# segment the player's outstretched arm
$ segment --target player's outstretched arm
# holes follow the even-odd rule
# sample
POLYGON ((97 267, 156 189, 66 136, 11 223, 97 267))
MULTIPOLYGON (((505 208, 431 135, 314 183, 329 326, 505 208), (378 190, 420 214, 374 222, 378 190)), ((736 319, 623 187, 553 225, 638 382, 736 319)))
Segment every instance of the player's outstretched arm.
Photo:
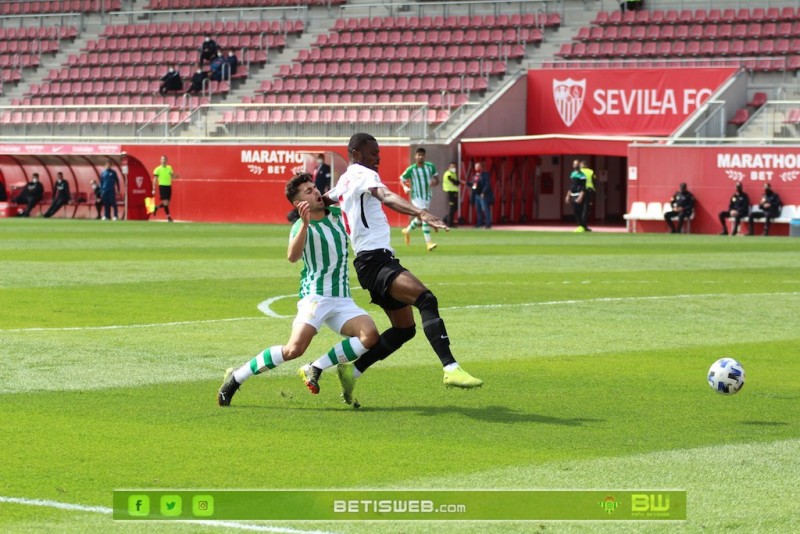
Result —
POLYGON ((449 227, 439 218, 425 210, 418 208, 402 197, 386 188, 381 187, 379 188, 370 188, 370 193, 387 207, 399 213, 418 217, 420 219, 438 230, 440 228, 449 231, 449 227))

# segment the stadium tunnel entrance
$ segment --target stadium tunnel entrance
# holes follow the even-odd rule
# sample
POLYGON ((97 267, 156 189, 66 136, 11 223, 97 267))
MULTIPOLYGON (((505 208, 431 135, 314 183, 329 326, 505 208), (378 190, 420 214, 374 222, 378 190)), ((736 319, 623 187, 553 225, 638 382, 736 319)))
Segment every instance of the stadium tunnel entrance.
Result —
MULTIPOLYGON (((586 161, 589 168, 595 170, 595 185, 597 193, 589 223, 616 225, 623 225, 627 204, 627 162, 628 146, 635 138, 604 138, 558 135, 545 135, 483 139, 463 139, 460 143, 461 176, 471 179, 475 162, 482 162, 486 171, 491 175, 495 197, 492 219, 494 224, 573 223, 572 209, 563 200, 569 185, 569 177, 574 159, 586 161)), ((467 193, 461 200, 461 218, 466 225, 474 223, 475 213, 467 193)))
POLYGON ((19 206, 11 202, 32 179, 33 174, 37 172, 44 191, 43 198, 31 215, 43 214, 52 202, 54 186, 58 172, 62 173, 70 188, 71 201, 58 212, 55 217, 72 218, 95 218, 97 214, 91 180, 97 180, 109 160, 120 179, 120 191, 116 196, 121 218, 132 220, 147 220, 144 199, 151 190, 151 178, 141 161, 123 152, 120 147, 105 145, 96 146, 86 145, 65 146, 51 145, 14 145, 0 148, 0 186, 7 199, 0 203, 0 217, 8 217, 17 215, 19 206))

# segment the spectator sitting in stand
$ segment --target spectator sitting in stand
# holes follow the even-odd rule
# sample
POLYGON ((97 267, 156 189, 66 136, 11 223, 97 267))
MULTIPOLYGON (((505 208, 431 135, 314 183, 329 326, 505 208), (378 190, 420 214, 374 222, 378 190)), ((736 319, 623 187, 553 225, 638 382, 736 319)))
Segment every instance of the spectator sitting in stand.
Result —
POLYGON ((198 67, 198 68, 191 78, 191 83, 185 94, 186 95, 194 93, 198 93, 203 91, 203 83, 207 78, 207 73, 198 67))
MULTIPOLYGON (((227 66, 226 70, 229 70, 229 76, 232 77, 237 73, 239 61, 234 51, 230 50, 224 64, 228 65, 227 66)), ((223 78, 226 78, 228 73, 223 69, 223 78)))
POLYGON ((204 60, 210 61, 216 57, 218 50, 218 46, 216 42, 209 36, 207 36, 202 44, 200 49, 199 62, 200 67, 202 67, 204 60))
POLYGON ((163 96, 168 92, 173 91, 181 91, 183 88, 183 81, 179 72, 174 67, 170 67, 168 71, 161 79, 161 84, 159 88, 159 94, 163 96))
POLYGON ((226 60, 223 55, 221 51, 218 51, 216 57, 211 61, 210 65, 210 69, 208 74, 209 79, 216 81, 222 81, 223 77, 223 68, 226 64, 226 60))

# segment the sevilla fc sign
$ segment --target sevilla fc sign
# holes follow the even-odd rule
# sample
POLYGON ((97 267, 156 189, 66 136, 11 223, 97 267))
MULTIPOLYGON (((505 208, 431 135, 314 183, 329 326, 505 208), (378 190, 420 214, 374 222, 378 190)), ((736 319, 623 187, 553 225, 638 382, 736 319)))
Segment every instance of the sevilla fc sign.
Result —
POLYGON ((598 70, 531 70, 528 74, 528 99, 527 134, 532 135, 546 134, 663 136, 670 134, 692 113, 698 109, 735 70, 728 68, 708 68, 704 69, 640 69, 598 70))

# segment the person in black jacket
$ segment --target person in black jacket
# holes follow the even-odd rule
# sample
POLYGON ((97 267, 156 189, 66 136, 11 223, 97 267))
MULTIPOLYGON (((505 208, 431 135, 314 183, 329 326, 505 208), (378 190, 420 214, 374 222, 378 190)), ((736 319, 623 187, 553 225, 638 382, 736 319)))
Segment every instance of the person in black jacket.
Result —
POLYGON ((63 172, 58 172, 56 181, 54 185, 54 191, 53 200, 51 205, 44 215, 45 218, 49 218, 56 214, 60 209, 70 201, 70 190, 69 185, 63 176, 63 172))
POLYGON ((92 190, 94 199, 94 203, 97 213, 96 219, 101 219, 103 205, 102 198, 102 191, 100 186, 98 182, 94 179, 90 181, 90 186, 92 190))
POLYGON ((748 221, 749 235, 754 235, 754 220, 764 218, 765 222, 763 233, 764 237, 768 235, 769 230, 772 219, 779 217, 781 213, 782 206, 782 202, 778 194, 772 191, 770 183, 764 184, 764 190, 758 210, 753 210, 748 217, 748 221))
POLYGON ((18 196, 13 199, 13 202, 17 204, 26 204, 24 210, 17 215, 21 217, 29 217, 32 210, 41 200, 44 192, 43 187, 39 180, 39 173, 33 173, 31 182, 28 182, 23 190, 18 196))
POLYGON ((187 90, 185 94, 187 95, 193 93, 202 92, 203 88, 203 82, 207 77, 207 73, 198 68, 191 78, 191 84, 187 90))
POLYGON ((749 214, 750 206, 749 196, 744 192, 742 182, 736 184, 736 190, 734 194, 730 199, 728 209, 719 213, 719 220, 722 226, 722 230, 720 235, 728 235, 726 219, 730 217, 734 217, 734 222, 732 230, 732 235, 737 235, 740 222, 749 214))
POLYGON ((325 163, 325 155, 321 153, 317 155, 317 167, 314 173, 314 178, 315 184, 320 193, 325 194, 331 187, 331 167, 325 163))
POLYGON ((584 223, 584 210, 588 208, 586 201, 586 189, 587 179, 581 167, 581 162, 578 160, 573 160, 573 169, 570 175, 570 186, 565 196, 565 203, 572 206, 573 212, 577 225, 574 232, 586 232, 587 228, 584 223))
POLYGON ((170 67, 168 71, 161 79, 161 84, 159 88, 159 92, 162 96, 171 91, 181 91, 183 88, 183 81, 179 72, 174 67, 170 67))
POLYGON ((692 216, 695 204, 695 199, 693 195, 688 189, 686 183, 681 183, 678 191, 671 197, 671 210, 664 214, 664 218, 670 229, 670 233, 681 233, 683 227, 684 221, 692 216), (678 223, 677 228, 673 222, 672 219, 678 217, 678 223))
POLYGON ((200 49, 199 62, 200 67, 202 67, 204 60, 210 61, 217 56, 218 48, 217 44, 210 36, 206 36, 202 44, 200 49))
POLYGON ((233 50, 230 50, 225 61, 225 65, 223 68, 223 79, 236 75, 238 68, 239 62, 238 58, 233 50))

